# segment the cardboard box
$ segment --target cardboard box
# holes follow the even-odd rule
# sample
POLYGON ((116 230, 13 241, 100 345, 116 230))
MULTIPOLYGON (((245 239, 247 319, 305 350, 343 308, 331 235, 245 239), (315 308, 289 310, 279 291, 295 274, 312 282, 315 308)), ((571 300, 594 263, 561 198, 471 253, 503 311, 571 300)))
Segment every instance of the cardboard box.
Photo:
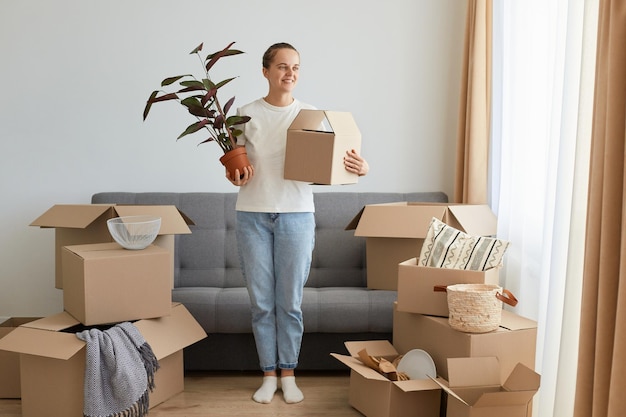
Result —
MULTIPOLYGON (((19 354, 12 352, 0 351, 0 398, 20 398, 20 377, 19 354)), ((20 325, 39 319, 32 317, 11 317, 0 324, 0 340, 20 325)))
POLYGON ((497 218, 487 205, 474 205, 439 203, 396 202, 392 203, 366 205, 352 220, 346 227, 346 230, 354 230, 354 236, 366 237, 367 287, 372 289, 397 290, 398 265, 407 259, 419 258, 422 245, 432 219, 434 217, 453 227, 472 235, 495 235, 497 230, 497 218))
POLYGON ((435 292, 434 287, 440 285, 446 286, 456 284, 491 284, 498 285, 500 268, 495 268, 485 271, 478 271, 425 267, 417 265, 417 258, 412 258, 398 264, 398 286, 397 307, 399 311, 449 317, 449 312, 446 292, 435 292))
POLYGON ((346 151, 353 149, 360 153, 361 143, 361 134, 352 116, 349 112, 314 110, 301 110, 288 129, 284 168, 284 179, 295 180, 324 185, 345 184, 353 184, 358 182, 358 175, 347 171, 343 161, 346 151), (322 130, 327 126, 330 130, 322 130))
MULTIPOLYGON (((71 417, 82 417, 84 396, 83 389, 85 366, 85 343, 76 337, 75 332, 83 329, 79 322, 65 311, 21 326, 0 340, 0 350, 20 353, 21 371, 22 417, 58 416, 71 417)), ((155 389, 150 395, 150 407, 153 407, 184 390, 182 349, 206 337, 206 333, 182 304, 174 304, 171 309, 172 315, 154 319, 141 320, 134 323, 153 350, 161 367, 155 374, 155 389)))
POLYGON ((85 325, 92 325, 112 323, 165 316, 170 314, 172 298, 169 269, 170 265, 170 251, 152 244, 143 250, 127 250, 116 243, 96 243, 98 244, 75 245, 63 247, 62 257, 63 273, 63 298, 64 310, 85 325))
POLYGON ((349 401, 350 405, 366 416, 371 417, 438 417, 440 412, 441 396, 440 386, 431 379, 421 380, 391 381, 378 372, 362 363, 358 358, 358 352, 365 348, 370 356, 383 357, 391 361, 399 354, 387 340, 366 341, 344 342, 350 355, 343 355, 335 353, 330 354, 351 369, 349 387, 349 401))
POLYGON ((461 358, 449 359, 448 367, 450 375, 448 382, 436 381, 448 395, 446 417, 527 417, 531 401, 538 390, 540 385, 540 376, 531 369, 520 363, 515 366, 504 382, 500 378, 501 373, 499 367, 498 359, 493 357, 482 357, 478 358, 461 358))
POLYGON ((505 380, 519 362, 534 370, 536 349, 537 329, 537 322, 520 316, 506 310, 502 311, 501 327, 491 332, 478 334, 461 332, 451 328, 448 322, 448 318, 431 316, 413 313, 399 312, 395 302, 393 325, 393 344, 400 353, 405 353, 409 350, 419 348, 429 353, 434 360, 438 374, 445 379, 449 379, 448 364, 448 358, 469 357, 498 357, 502 380, 505 380))
POLYGON ((189 226, 194 223, 174 206, 162 205, 125 205, 103 204, 60 204, 53 206, 32 222, 30 226, 38 226, 42 228, 55 228, 55 288, 63 289, 62 267, 61 262, 62 246, 109 242, 114 242, 105 223, 108 219, 116 217, 138 215, 152 215, 161 217, 161 228, 154 244, 170 250, 171 254, 171 281, 173 286, 174 265, 173 260, 175 234, 191 234, 189 226))

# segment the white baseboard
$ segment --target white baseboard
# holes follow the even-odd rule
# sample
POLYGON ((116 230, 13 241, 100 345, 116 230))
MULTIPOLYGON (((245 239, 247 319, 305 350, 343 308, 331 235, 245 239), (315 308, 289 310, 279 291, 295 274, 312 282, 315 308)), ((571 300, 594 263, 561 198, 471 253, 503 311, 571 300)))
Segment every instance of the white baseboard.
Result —
POLYGON ((8 317, 0 316, 0 324, 4 322, 10 318, 11 317, 8 317))

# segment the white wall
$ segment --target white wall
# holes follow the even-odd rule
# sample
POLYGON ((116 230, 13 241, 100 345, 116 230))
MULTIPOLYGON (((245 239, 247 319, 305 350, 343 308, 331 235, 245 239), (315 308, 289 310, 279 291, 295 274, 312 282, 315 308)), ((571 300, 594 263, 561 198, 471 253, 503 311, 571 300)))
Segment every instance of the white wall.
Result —
POLYGON ((71 0, 0 0, 0 197, 0 316, 45 316, 62 310, 62 292, 54 289, 53 232, 27 226, 54 203, 88 203, 91 195, 99 191, 237 191, 224 178, 216 144, 197 146, 198 138, 188 137, 177 143, 174 138, 192 121, 173 103, 155 107, 145 123, 141 116, 145 101, 164 77, 197 70, 197 60, 187 53, 203 41, 207 50, 219 50, 231 41, 246 54, 223 61, 224 76, 239 75, 230 88, 240 105, 264 95, 267 87, 260 70, 261 53, 273 42, 288 41, 301 52, 301 77, 295 96, 322 109, 351 111, 363 133, 363 155, 368 159, 372 172, 357 185, 323 188, 330 191, 444 191, 452 196, 458 97, 466 0, 354 0, 302 2, 235 0, 220 2, 201 0, 115 0, 103 1, 71 0))

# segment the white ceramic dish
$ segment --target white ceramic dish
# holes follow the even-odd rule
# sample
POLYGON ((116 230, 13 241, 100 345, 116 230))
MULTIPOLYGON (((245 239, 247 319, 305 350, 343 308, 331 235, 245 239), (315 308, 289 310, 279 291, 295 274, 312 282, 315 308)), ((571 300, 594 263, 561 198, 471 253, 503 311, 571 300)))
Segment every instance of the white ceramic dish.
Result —
POLYGON ((422 349, 413 349, 406 353, 400 360, 397 366, 397 370, 406 373, 410 379, 429 379, 429 376, 435 378, 437 377, 435 363, 430 355, 422 349))

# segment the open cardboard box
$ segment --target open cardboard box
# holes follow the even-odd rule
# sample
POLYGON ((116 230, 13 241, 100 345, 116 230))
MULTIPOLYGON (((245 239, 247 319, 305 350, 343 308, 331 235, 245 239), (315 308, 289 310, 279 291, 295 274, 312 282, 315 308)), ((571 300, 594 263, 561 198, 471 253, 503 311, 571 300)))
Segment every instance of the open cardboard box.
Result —
POLYGON ((393 344, 400 353, 405 353, 412 349, 422 349, 428 352, 432 357, 437 369, 438 375, 446 379, 449 377, 447 359, 459 357, 484 357, 489 356, 498 357, 502 380, 508 376, 519 361, 528 367, 534 368, 536 351, 537 329, 537 322, 521 316, 506 310, 502 310, 502 318, 500 327, 496 330, 486 333, 467 333, 458 331, 449 326, 448 318, 397 311, 397 301, 394 306, 393 329, 393 344))
MULTIPOLYGON (((82 417, 84 396, 83 386, 85 367, 85 343, 76 337, 75 333, 84 329, 77 320, 64 312, 21 325, 6 336, 0 340, 0 350, 14 352, 20 354, 21 375, 22 417, 60 416, 67 417, 82 417)), ((150 407, 154 407, 184 390, 184 379, 183 348, 206 337, 206 333, 182 304, 173 304, 171 315, 155 319, 140 320, 134 323, 151 347, 159 362, 160 368, 155 374, 155 389, 150 394, 150 407)))
POLYGON ((499 285, 500 268, 494 268, 484 271, 467 270, 427 267, 417 265, 417 258, 412 258, 398 264, 398 286, 397 307, 398 311, 448 317, 449 313, 446 292, 435 292, 434 287, 440 285, 446 286, 456 284, 488 284, 499 285))
MULTIPOLYGON (((20 377, 19 354, 12 352, 0 351, 0 398, 21 398, 20 385, 20 377)), ((0 324, 0 339, 1 339, 18 327, 22 325, 38 319, 34 317, 11 317, 0 324)))
POLYGON ((446 417, 526 417, 532 399, 540 387, 540 376, 525 365, 518 363, 502 383, 498 360, 494 357, 477 357, 473 358, 448 358, 449 381, 434 380, 448 395, 446 417))
POLYGON ((112 242, 113 239, 108 230, 106 222, 109 218, 137 215, 152 215, 161 217, 161 227, 154 244, 169 250, 171 254, 170 266, 172 287, 173 286, 174 264, 173 259, 175 238, 175 234, 190 234, 189 225, 194 225, 191 220, 174 206, 162 205, 126 205, 104 204, 60 204, 52 206, 29 225, 44 228, 55 228, 55 288, 63 289, 62 267, 61 260, 63 246, 95 243, 112 242))
POLYGON ((371 289, 398 290, 398 265, 407 259, 418 258, 431 221, 434 217, 453 227, 472 235, 488 236, 497 234, 497 218, 487 205, 436 203, 397 202, 391 203, 365 205, 344 229, 354 231, 354 236, 366 237, 367 286, 371 289))
POLYGON ((63 309, 84 325, 94 325, 112 323, 165 316, 170 314, 172 301, 169 269, 170 265, 170 252, 162 247, 151 245, 142 250, 127 250, 116 243, 98 243, 92 244, 64 246, 62 250, 63 290, 63 309))
POLYGON ((361 143, 361 134, 351 114, 347 112, 316 110, 304 110, 300 111, 288 129, 284 168, 284 179, 302 181, 321 185, 352 184, 358 182, 358 175, 347 171, 344 166, 343 160, 346 152, 353 149, 360 153, 361 143), (330 127, 329 131, 323 128, 330 127))
POLYGON ((370 356, 383 357, 391 362, 399 355, 395 348, 386 340, 373 340, 371 341, 347 341, 345 345, 350 355, 343 355, 335 353, 330 354, 351 369, 349 387, 349 401, 350 405, 366 416, 371 417, 438 417, 440 412, 441 396, 440 386, 430 379, 420 380, 392 381, 373 369, 363 364, 358 358, 358 352, 365 348, 370 356))

